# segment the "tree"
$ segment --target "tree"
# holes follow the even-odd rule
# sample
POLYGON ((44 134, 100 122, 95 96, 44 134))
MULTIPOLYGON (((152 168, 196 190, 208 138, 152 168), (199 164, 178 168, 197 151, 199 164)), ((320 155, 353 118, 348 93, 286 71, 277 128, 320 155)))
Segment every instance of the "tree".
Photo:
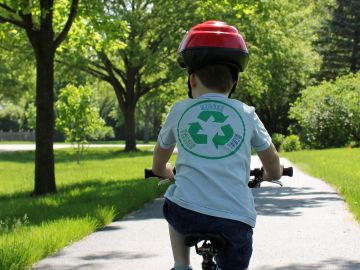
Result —
POLYGON ((175 75, 172 71, 175 66, 178 71, 175 61, 176 50, 182 37, 187 29, 193 24, 193 14, 189 11, 194 10, 194 6, 197 1, 172 1, 166 0, 134 1, 100 1, 88 6, 89 12, 82 17, 78 22, 77 32, 72 33, 73 39, 69 41, 70 46, 64 50, 77 54, 76 58, 67 57, 64 61, 68 62, 72 59, 77 60, 77 64, 84 71, 110 84, 115 92, 119 106, 124 116, 126 131, 125 137, 126 141, 126 151, 136 150, 136 131, 135 110, 138 100, 152 89, 156 89, 172 80, 175 75), (79 58, 79 53, 87 58, 79 58), (90 12, 95 10, 99 10, 94 14, 90 12))
POLYGON ((69 31, 75 18, 77 12, 79 0, 61 1, 48 0, 32 1, 4 0, 0 2, 0 23, 8 23, 25 31, 27 37, 34 51, 36 63, 36 104, 37 112, 35 164, 35 186, 33 194, 38 195, 56 192, 53 145, 54 127, 54 59, 57 48, 63 42, 69 31), (66 8, 68 8, 68 14, 65 16, 66 8))
POLYGON ((89 139, 93 139, 93 140, 105 138, 107 135, 111 135, 111 128, 105 127, 105 121, 100 116, 98 108, 93 105, 96 105, 92 96, 91 89, 87 86, 82 86, 76 87, 70 84, 61 90, 58 101, 56 103, 56 113, 57 111, 56 127, 59 131, 64 132, 66 137, 66 141, 76 145, 77 161, 79 163, 81 155, 84 149, 84 145, 87 144, 89 139))
POLYGON ((319 40, 315 43, 318 51, 323 56, 323 62, 320 74, 320 79, 327 79, 325 80, 335 79, 337 76, 344 75, 350 72, 355 73, 360 69, 360 0, 337 0, 335 6, 329 7, 332 16, 324 21, 323 25, 319 31, 319 40))

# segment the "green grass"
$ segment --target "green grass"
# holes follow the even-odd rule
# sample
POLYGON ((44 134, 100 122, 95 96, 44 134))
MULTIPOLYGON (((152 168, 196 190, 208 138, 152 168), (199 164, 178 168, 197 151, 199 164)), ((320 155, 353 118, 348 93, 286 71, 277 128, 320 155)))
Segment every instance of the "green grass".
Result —
POLYGON ((294 152, 282 152, 281 156, 286 157, 304 171, 314 176, 324 180, 335 188, 345 200, 348 205, 350 210, 354 215, 358 222, 360 222, 360 148, 345 148, 343 149, 313 150, 294 152))
POLYGON ((158 196, 164 192, 165 187, 159 188, 156 180, 143 180, 143 168, 151 166, 152 158, 152 152, 142 151, 131 153, 126 153, 115 148, 87 149, 80 164, 76 164, 73 150, 69 149, 56 151, 56 177, 58 190, 58 194, 41 197, 29 197, 33 189, 34 155, 33 151, 0 154, 0 270, 26 269, 37 261, 51 254, 69 244, 82 238, 88 234, 116 219, 120 219, 126 214, 141 207, 144 203, 158 196))

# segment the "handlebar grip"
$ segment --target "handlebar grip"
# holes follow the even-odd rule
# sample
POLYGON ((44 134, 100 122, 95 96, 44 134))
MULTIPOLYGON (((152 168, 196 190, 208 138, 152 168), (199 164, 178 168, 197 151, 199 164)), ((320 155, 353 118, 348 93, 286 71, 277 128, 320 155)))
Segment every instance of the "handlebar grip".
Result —
POLYGON ((144 172, 145 176, 145 180, 147 178, 153 177, 157 177, 157 175, 155 175, 151 169, 147 169, 145 168, 144 172))
POLYGON ((292 177, 293 175, 293 167, 288 167, 283 169, 283 174, 281 175, 292 177))
MULTIPOLYGON (((145 176, 145 180, 147 178, 156 177, 161 178, 161 177, 153 173, 154 172, 150 169, 146 169, 146 167, 144 171, 145 176)), ((176 174, 176 170, 174 167, 173 171, 174 175, 176 174)))

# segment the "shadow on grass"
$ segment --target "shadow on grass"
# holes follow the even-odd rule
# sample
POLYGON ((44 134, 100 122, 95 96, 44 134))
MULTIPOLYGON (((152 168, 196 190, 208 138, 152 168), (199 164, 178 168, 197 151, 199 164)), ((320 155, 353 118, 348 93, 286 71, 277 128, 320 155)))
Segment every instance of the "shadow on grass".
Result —
POLYGON ((95 179, 90 181, 67 186, 59 189, 58 194, 35 198, 25 197, 12 198, 10 197, 4 197, 0 198, 0 220, 8 219, 21 218, 26 214, 29 219, 30 225, 37 225, 43 222, 49 222, 60 219, 67 218, 77 218, 86 217, 95 218, 101 227, 104 222, 104 217, 108 211, 116 213, 115 219, 120 219, 126 214, 139 208, 145 203, 159 196, 164 192, 164 188, 158 188, 156 180, 110 181, 106 182, 95 179))
POLYGON ((336 192, 319 192, 309 187, 262 187, 259 189, 252 189, 255 201, 255 205, 258 215, 271 216, 298 216, 302 215, 303 209, 319 207, 325 206, 329 201, 343 201, 337 194, 336 192))
MULTIPOLYGON (((105 160, 121 158, 133 158, 147 156, 151 156, 153 152, 149 151, 143 150, 128 152, 114 148, 90 148, 85 151, 80 160, 80 162, 84 161, 95 160, 105 160)), ((35 155, 34 151, 22 151, 20 152, 8 152, 0 154, 0 162, 7 162, 30 163, 34 163, 35 155)), ((76 162, 76 152, 72 149, 60 149, 55 151, 55 163, 76 162)))

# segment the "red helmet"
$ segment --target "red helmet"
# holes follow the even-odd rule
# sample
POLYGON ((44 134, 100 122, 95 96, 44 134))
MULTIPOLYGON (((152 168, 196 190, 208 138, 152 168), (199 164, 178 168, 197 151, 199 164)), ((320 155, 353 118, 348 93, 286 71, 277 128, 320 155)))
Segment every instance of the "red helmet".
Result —
POLYGON ((232 71, 237 73, 245 70, 248 62, 249 54, 244 40, 236 28, 221 21, 207 21, 191 28, 189 32, 186 33, 178 49, 178 63, 183 68, 187 68, 190 73, 207 65, 214 64, 223 64, 230 67, 232 71))

